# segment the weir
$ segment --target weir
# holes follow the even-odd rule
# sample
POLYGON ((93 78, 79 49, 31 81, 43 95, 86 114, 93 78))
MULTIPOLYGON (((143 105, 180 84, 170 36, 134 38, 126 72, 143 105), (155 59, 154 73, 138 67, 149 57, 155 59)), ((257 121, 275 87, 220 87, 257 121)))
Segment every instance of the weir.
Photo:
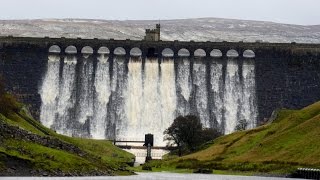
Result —
POLYGON ((181 42, 177 41, 169 42, 162 41, 156 42, 121 40, 116 40, 49 38, 28 38, 0 37, 1 72, 9 81, 9 90, 17 94, 20 99, 32 105, 31 110, 39 108, 40 112, 33 111, 34 116, 39 116, 42 123, 58 132, 71 136, 89 137, 99 139, 123 139, 140 137, 144 134, 151 133, 155 135, 155 145, 163 145, 163 132, 177 116, 191 114, 199 116, 205 127, 217 128, 225 133, 232 133, 241 119, 247 121, 248 128, 252 128, 271 115, 272 111, 278 108, 299 108, 312 103, 320 99, 320 90, 319 59, 320 45, 291 43, 291 44, 227 42, 181 42), (138 53, 133 52, 133 48, 138 49, 138 53), (168 54, 166 48, 172 49, 168 54))
POLYGON ((110 59, 108 55, 102 54, 97 59, 90 56, 78 59, 74 56, 69 55, 58 63, 59 55, 49 55, 48 68, 42 84, 40 93, 42 101, 40 119, 42 123, 60 133, 71 136, 89 137, 96 139, 116 139, 138 138, 145 134, 150 133, 155 135, 155 141, 157 145, 164 145, 163 138, 163 131, 171 125, 176 116, 192 114, 199 116, 205 128, 217 128, 222 132, 229 133, 233 132, 240 119, 245 119, 251 128, 255 127, 257 118, 254 59, 246 59, 245 65, 241 65, 237 60, 229 58, 224 66, 220 60, 199 58, 192 59, 188 58, 176 59, 172 57, 163 57, 160 62, 155 58, 146 58, 143 64, 141 57, 131 57, 127 63, 124 56, 115 56, 110 59), (56 77, 61 74, 60 78, 56 77))

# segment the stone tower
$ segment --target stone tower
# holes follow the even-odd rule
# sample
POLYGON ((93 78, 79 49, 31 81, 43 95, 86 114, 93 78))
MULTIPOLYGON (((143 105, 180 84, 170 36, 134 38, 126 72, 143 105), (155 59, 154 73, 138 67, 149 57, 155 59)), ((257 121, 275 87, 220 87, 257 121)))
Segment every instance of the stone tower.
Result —
POLYGON ((161 28, 160 24, 156 24, 156 29, 146 29, 146 34, 144 40, 149 41, 160 41, 160 28, 161 28))

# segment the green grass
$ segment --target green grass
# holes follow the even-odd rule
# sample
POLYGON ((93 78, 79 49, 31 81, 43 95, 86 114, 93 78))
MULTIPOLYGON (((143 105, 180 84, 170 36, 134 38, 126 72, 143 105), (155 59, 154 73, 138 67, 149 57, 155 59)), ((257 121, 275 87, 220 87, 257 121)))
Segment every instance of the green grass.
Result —
MULTIPOLYGON (((31 162, 35 164, 35 169, 40 169, 48 171, 55 171, 59 169, 64 172, 74 171, 77 172, 81 172, 86 173, 95 170, 95 164, 84 158, 78 156, 74 154, 68 152, 55 149, 39 145, 35 143, 25 142, 17 140, 6 140, 2 146, 5 146, 5 152, 2 148, 0 151, 9 155, 12 156, 30 160, 31 162)), ((106 168, 108 167, 103 167, 106 168)))
MULTIPOLYGON (((58 147, 50 148, 32 141, 16 139, 12 137, 0 140, 0 155, 4 156, 13 157, 30 162, 34 169, 40 169, 48 171, 55 171, 85 173, 97 171, 112 171, 118 175, 127 175, 131 173, 121 170, 127 167, 127 163, 131 162, 135 156, 113 145, 112 142, 105 140, 95 140, 69 137, 55 133, 55 132, 45 127, 39 122, 33 119, 23 105, 16 103, 12 99, 14 110, 7 108, 2 108, 5 107, 2 103, 0 109, 5 109, 5 113, 0 113, 0 121, 9 125, 18 127, 24 130, 40 136, 48 136, 73 145, 79 148, 88 155, 82 157, 74 153, 62 150, 58 147)), ((6 168, 5 162, 1 161, 6 158, 0 157, 0 171, 6 168)))
POLYGON ((249 174, 253 172, 283 174, 288 173, 298 167, 309 167, 320 168, 320 106, 319 102, 299 110, 280 110, 274 122, 251 130, 237 132, 219 138, 202 146, 200 150, 196 152, 179 158, 167 156, 161 163, 163 168, 168 167, 172 168, 193 169, 202 167, 230 172, 248 172, 249 174))

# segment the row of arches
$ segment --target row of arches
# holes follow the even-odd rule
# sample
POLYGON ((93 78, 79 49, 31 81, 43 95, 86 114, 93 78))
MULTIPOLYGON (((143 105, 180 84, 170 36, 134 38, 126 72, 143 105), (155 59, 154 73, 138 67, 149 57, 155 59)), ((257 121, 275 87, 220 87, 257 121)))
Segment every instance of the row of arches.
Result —
MULTIPOLYGON (((171 48, 166 48, 162 50, 162 56, 168 57, 172 57, 174 56, 174 52, 171 48)), ((218 49, 213 49, 208 55, 212 57, 222 57, 223 55, 222 51, 218 49)), ((129 54, 132 56, 141 56, 142 52, 140 48, 135 47, 130 50, 129 54)), ((185 48, 183 48, 178 51, 178 56, 185 57, 189 57, 191 54, 189 50, 185 48)), ((198 49, 193 52, 193 56, 199 57, 203 57, 207 56, 207 53, 202 49, 198 49)), ((68 54, 76 54, 78 51, 76 47, 74 46, 68 46, 65 50, 64 52, 68 54)), ((114 49, 113 53, 116 55, 126 55, 126 50, 122 47, 118 47, 114 49)), ((247 50, 243 51, 242 56, 248 58, 254 58, 255 54, 253 50, 247 50)), ((92 47, 88 46, 86 46, 81 49, 81 53, 84 54, 93 54, 94 51, 92 47)), ((226 52, 226 56, 229 57, 237 57, 239 56, 239 52, 233 49, 231 49, 226 52)), ((54 45, 49 48, 49 52, 52 53, 61 53, 61 49, 58 45, 54 45)), ((99 54, 110 54, 110 52, 109 48, 105 47, 100 47, 97 52, 99 54)))

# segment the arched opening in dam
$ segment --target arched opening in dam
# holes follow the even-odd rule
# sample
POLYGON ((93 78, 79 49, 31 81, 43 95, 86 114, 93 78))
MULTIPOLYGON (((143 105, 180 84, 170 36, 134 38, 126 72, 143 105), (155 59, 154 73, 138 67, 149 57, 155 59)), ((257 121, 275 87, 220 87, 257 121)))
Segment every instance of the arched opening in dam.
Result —
POLYGON ((136 48, 132 48, 130 51, 130 56, 140 57, 142 54, 142 52, 140 48, 134 47, 136 48))
POLYGON ((65 53, 68 54, 76 54, 78 51, 76 47, 71 45, 67 47, 66 46, 65 53))
POLYGON ((61 48, 57 45, 54 45, 50 46, 50 47, 48 51, 50 53, 60 53, 61 52, 61 48))
POLYGON ((243 53, 243 57, 248 58, 254 58, 255 56, 255 55, 254 51, 250 50, 245 50, 243 53))
POLYGON ((206 56, 206 52, 202 49, 198 49, 194 51, 194 56, 197 57, 205 57, 206 56))
POLYGON ((93 54, 93 48, 89 46, 86 46, 81 49, 81 54, 82 52, 83 57, 87 58, 91 55, 93 54))
POLYGON ((127 53, 126 50, 122 47, 119 47, 115 48, 113 53, 116 55, 121 56, 127 55, 125 54, 127 53))
POLYGON ((254 58, 244 58, 240 61, 237 57, 239 53, 235 51, 228 52, 229 59, 219 59, 222 55, 220 50, 212 50, 209 56, 203 62, 201 58, 207 55, 203 48, 195 51, 196 57, 190 57, 190 52, 186 49, 178 50, 178 57, 174 57, 174 52, 170 49, 164 49, 162 58, 147 57, 142 61, 142 51, 138 48, 132 48, 129 52, 131 56, 124 56, 127 52, 121 47, 114 49, 115 56, 111 58, 106 54, 110 53, 108 48, 104 47, 98 50, 97 56, 91 56, 86 59, 80 58, 70 54, 63 58, 64 63, 60 63, 60 56, 49 56, 48 67, 39 92, 42 100, 40 120, 43 124, 65 135, 102 139, 143 140, 144 134, 151 133, 155 135, 155 145, 166 145, 163 141, 163 132, 173 121, 178 116, 192 114, 200 117, 201 121, 205 127, 218 129, 226 134, 233 132, 240 120, 245 120, 249 124, 248 128, 255 127, 257 119, 255 76, 255 63, 254 58))
POLYGON ((174 54, 173 50, 169 48, 165 48, 162 52, 162 56, 167 57, 173 57, 174 55, 174 54))
POLYGON ((210 53, 210 56, 213 57, 217 58, 221 58, 223 55, 221 51, 222 50, 217 49, 213 49, 210 53))
POLYGON ((183 57, 189 57, 190 55, 190 51, 184 48, 180 49, 178 52, 178 56, 183 57))
POLYGON ((99 54, 110 54, 110 52, 109 48, 103 46, 99 48, 97 52, 99 54))
POLYGON ((239 57, 239 54, 236 50, 232 49, 230 50, 228 50, 226 56, 230 58, 234 58, 239 57))

